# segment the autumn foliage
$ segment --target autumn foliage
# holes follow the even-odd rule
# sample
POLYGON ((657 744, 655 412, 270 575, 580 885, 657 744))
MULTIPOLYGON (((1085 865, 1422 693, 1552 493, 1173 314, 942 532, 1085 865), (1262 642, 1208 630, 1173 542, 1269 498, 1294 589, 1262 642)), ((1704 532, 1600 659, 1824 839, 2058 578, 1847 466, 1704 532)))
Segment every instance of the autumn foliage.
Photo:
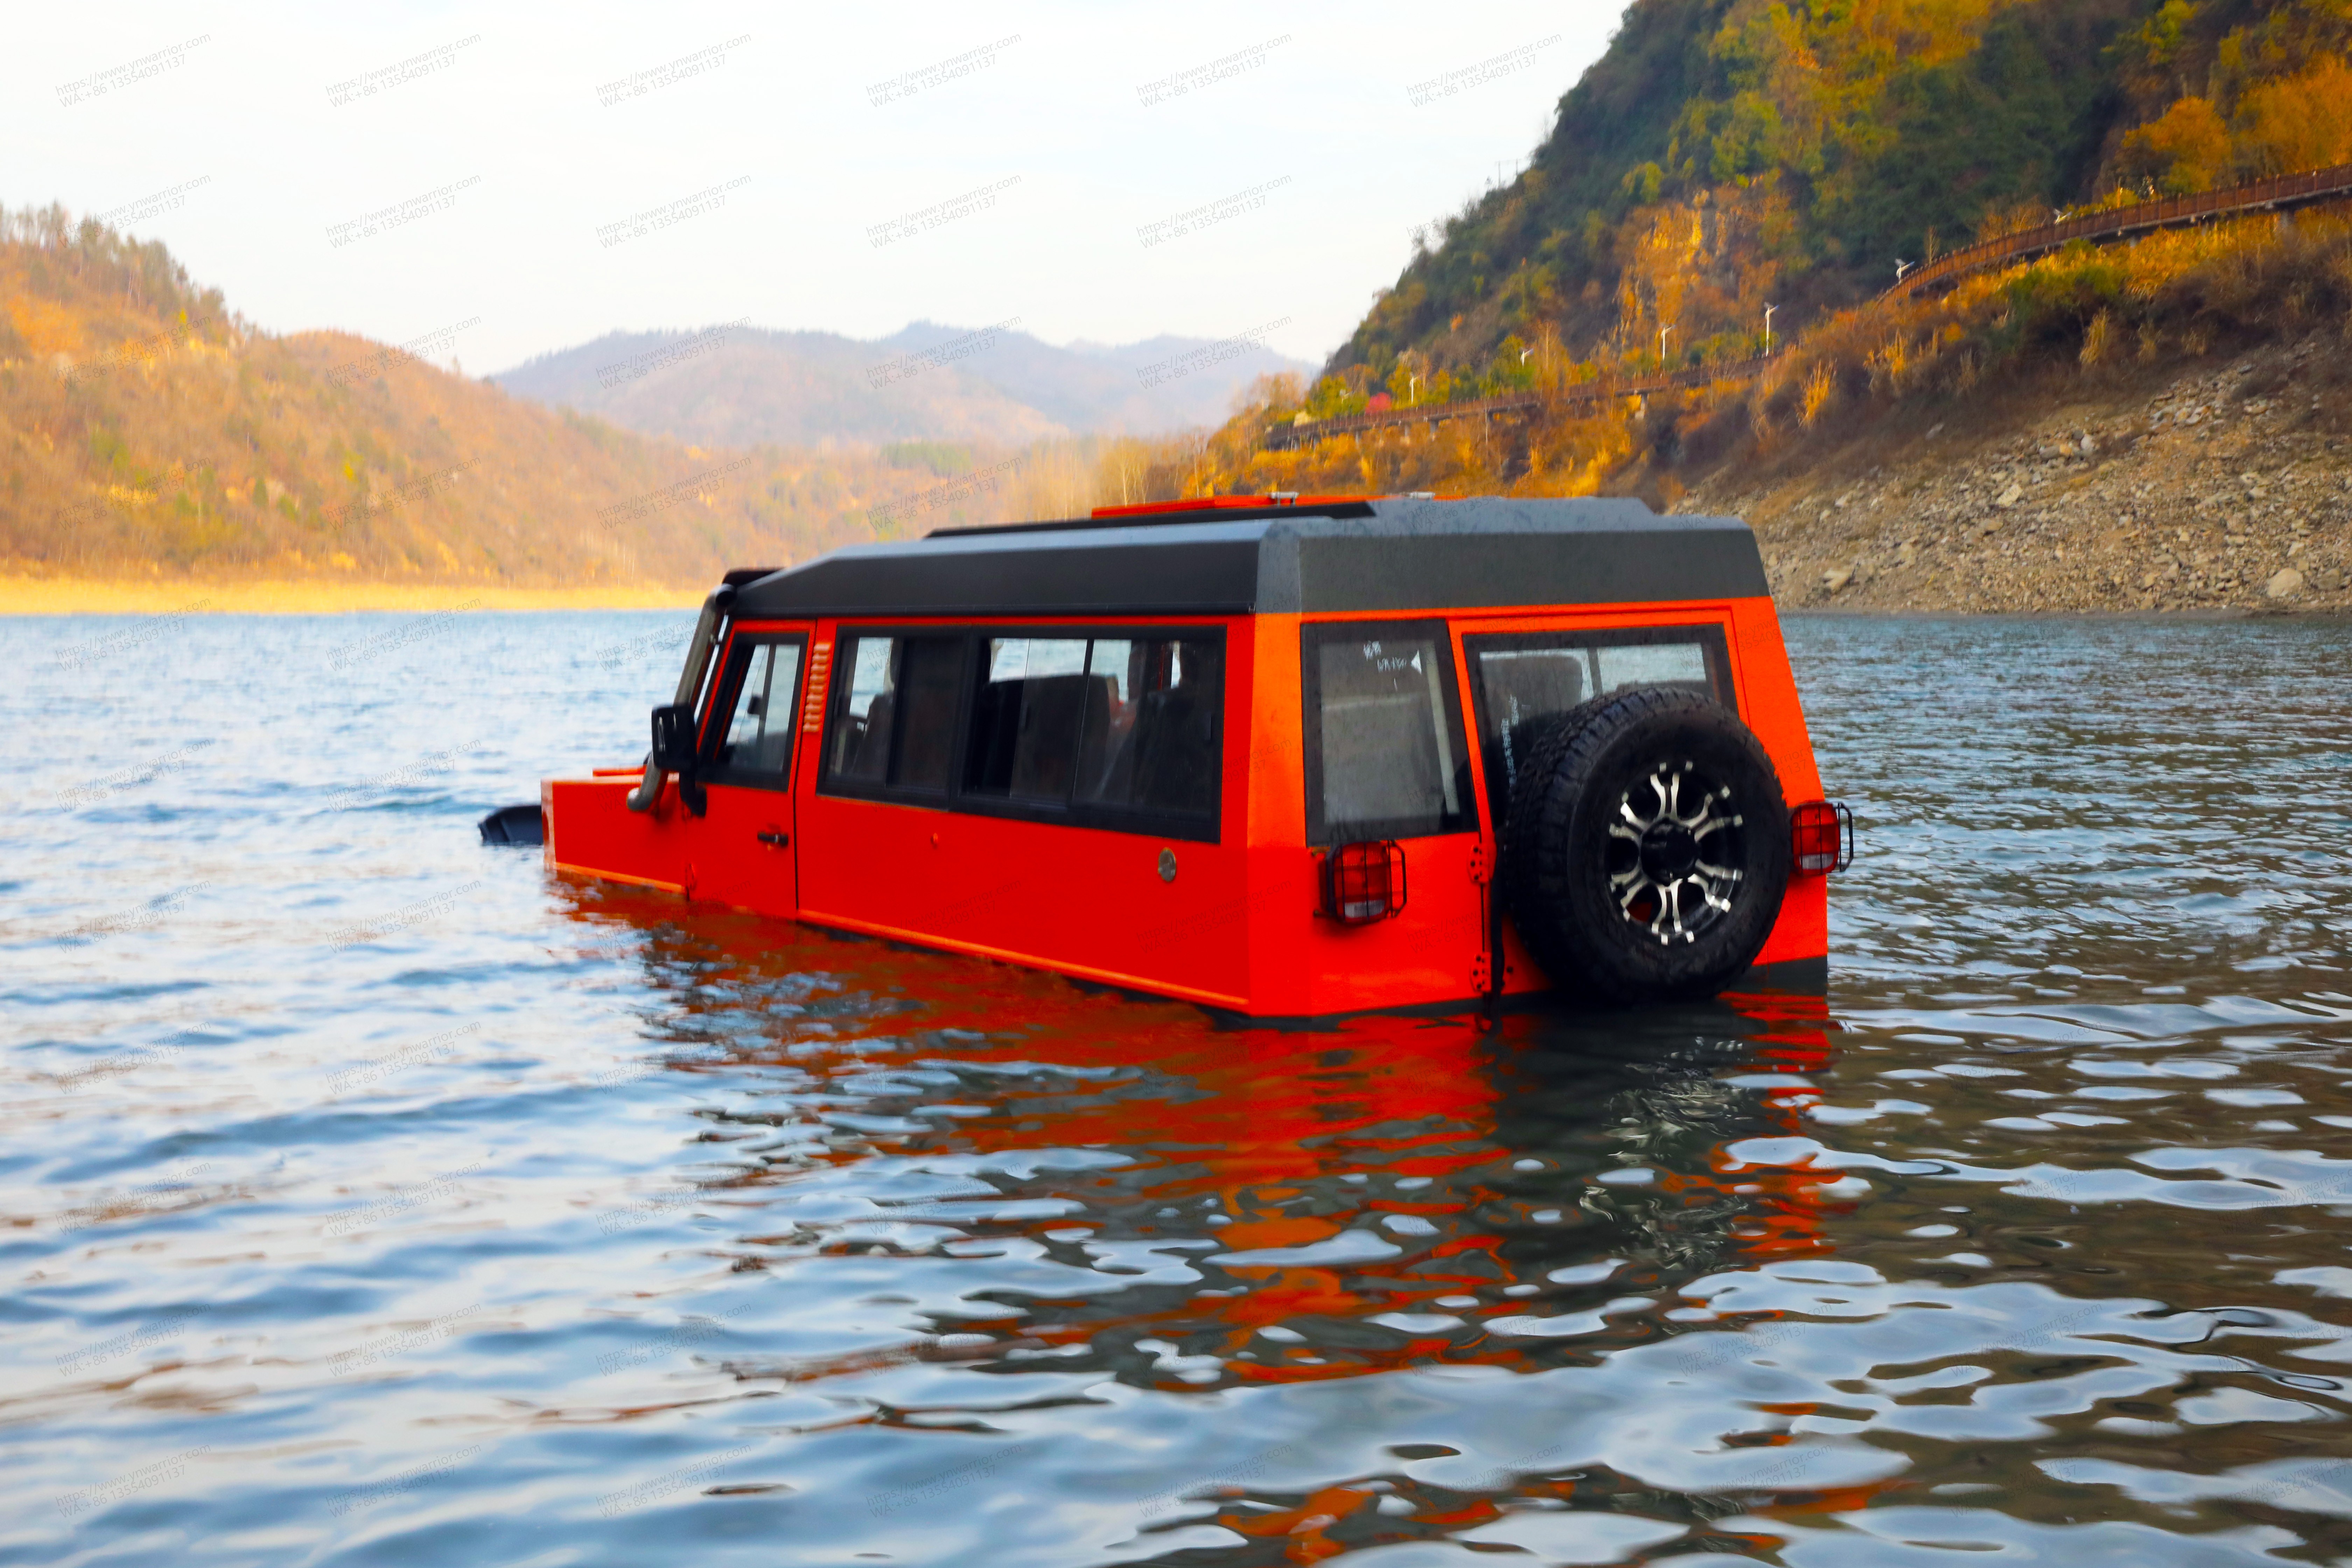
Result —
POLYGON ((141 243, 54 208, 0 213, 0 576, 120 580, 162 577, 579 590, 612 585, 705 587, 732 567, 788 564, 836 545, 1023 516, 1080 513, 1097 502, 1171 494, 1196 479, 1203 450, 1198 437, 1066 439, 1004 450, 933 440, 866 447, 709 449, 633 433, 569 410, 551 410, 404 352, 339 331, 267 334, 233 314, 217 291, 198 288, 159 243, 141 243))
POLYGON ((1663 500, 1689 463, 1787 441, 1893 398, 1965 395, 1984 378, 2038 357, 2088 368, 2210 346, 2351 309, 2352 252, 2333 219, 2238 222, 1975 278, 1935 303, 1864 309, 1904 268, 1974 240, 2039 227, 2059 216, 2352 161, 2352 0, 1633 0, 1609 51, 1562 100, 1556 128, 1516 181, 1476 197, 1412 259, 1314 384, 1286 397, 1277 387, 1213 446, 1234 458, 1214 480, 1239 489, 1499 489, 1570 494, 1650 475, 1663 500), (1552 405, 1522 425, 1470 420, 1278 453, 1256 450, 1263 426, 1356 410, 1378 389, 1429 402, 1655 372, 1748 364, 1765 352, 1768 307, 1777 356, 1764 374, 1635 403, 1552 405))
POLYGON ((1557 339, 1569 362, 1594 373, 1747 359, 1761 349, 1768 304, 1781 339, 1883 289, 1897 271, 1989 232, 2047 222, 2053 213, 2352 160, 2352 0, 1633 0, 1611 49, 1561 100, 1556 127, 1516 181, 1481 195, 1442 226, 1442 243, 1418 250, 1328 367, 1353 393, 1391 385, 1401 366, 1426 389, 1449 375, 1455 396, 1488 386, 1498 346, 1557 339))
POLYGON ((2198 95, 2178 99, 2160 118, 2126 134, 2123 142, 2123 168, 2162 195, 2181 195, 2201 193, 2227 182, 2235 158, 2228 125, 2209 100, 2198 95))

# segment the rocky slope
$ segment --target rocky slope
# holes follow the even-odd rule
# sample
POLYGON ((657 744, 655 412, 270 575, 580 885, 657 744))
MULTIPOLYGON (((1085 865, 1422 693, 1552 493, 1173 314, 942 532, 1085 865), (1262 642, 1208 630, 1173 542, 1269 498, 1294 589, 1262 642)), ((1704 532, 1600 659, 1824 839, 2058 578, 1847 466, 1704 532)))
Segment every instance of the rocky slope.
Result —
POLYGON ((1817 443, 1776 463, 1716 474, 1680 498, 1675 510, 1740 514, 1759 530, 1776 595, 1786 607, 1923 612, 2285 611, 2352 609, 2352 415, 2342 385, 2344 345, 2332 331, 2223 358, 2097 380, 2054 371, 1969 405, 1964 429, 1930 409, 1900 409, 1834 447, 1817 443))

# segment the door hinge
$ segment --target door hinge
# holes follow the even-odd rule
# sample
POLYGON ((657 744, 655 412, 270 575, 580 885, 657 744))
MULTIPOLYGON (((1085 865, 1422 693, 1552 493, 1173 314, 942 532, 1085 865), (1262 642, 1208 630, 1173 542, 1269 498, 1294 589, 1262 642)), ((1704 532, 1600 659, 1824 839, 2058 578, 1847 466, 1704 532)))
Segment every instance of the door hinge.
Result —
POLYGON ((1490 988, 1492 978, 1492 969, 1490 958, 1486 953, 1482 952, 1474 959, 1471 967, 1471 991, 1474 995, 1484 995, 1490 988))
POLYGON ((1482 840, 1472 847, 1468 867, 1470 879, 1476 885, 1484 888, 1492 880, 1494 858, 1487 843, 1482 840))

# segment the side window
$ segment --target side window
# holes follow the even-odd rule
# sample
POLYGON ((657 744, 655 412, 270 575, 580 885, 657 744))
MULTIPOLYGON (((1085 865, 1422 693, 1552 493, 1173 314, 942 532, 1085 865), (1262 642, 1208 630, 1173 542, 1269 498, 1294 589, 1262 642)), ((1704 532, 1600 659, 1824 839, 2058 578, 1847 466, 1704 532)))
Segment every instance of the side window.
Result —
POLYGON ((1222 697, 1222 646, 1209 640, 1186 638, 1102 639, 1093 641, 1084 689, 1085 708, 1078 748, 1076 800, 1082 805, 1186 816, 1211 816, 1216 812, 1221 772, 1216 722, 1222 697))
POLYGON ((1107 813, 1213 817, 1221 784, 1217 719, 1222 691, 1222 647, 1200 637, 1059 638, 987 638, 976 690, 963 788, 968 796, 1071 809, 1071 820, 1092 821, 1107 813))
POLYGON ((1474 825, 1467 757, 1448 634, 1443 623, 1383 624, 1347 623, 1309 626, 1301 637, 1308 842, 1320 845, 1374 838, 1421 837, 1467 830, 1474 825))
POLYGON ((848 669, 829 741, 826 772, 827 780, 944 793, 950 783, 964 639, 959 636, 899 637, 848 635, 838 665, 848 669))
POLYGON ((888 781, 892 785, 944 793, 950 785, 965 638, 958 637, 922 637, 902 639, 898 689, 902 699, 888 781))
POLYGON ((1223 637, 1217 632, 1139 627, 1121 636, 996 634, 982 627, 929 636, 842 633, 824 742, 824 786, 852 794, 940 797, 940 805, 992 815, 1023 816, 1079 826, 1215 841, 1222 787, 1223 637))
POLYGON ((1058 803, 1069 799, 1078 746, 1081 713, 1085 706, 1088 645, 1087 638, 986 638, 975 700, 964 787, 968 794, 1024 801, 1058 803))
POLYGON ((802 642, 795 640, 763 640, 738 647, 730 672, 733 683, 729 722, 712 761, 726 781, 783 787, 789 781, 793 746, 798 718, 795 703, 803 655, 802 642))
POLYGON ((1591 699, 1638 686, 1664 686, 1697 691, 1730 707, 1734 704, 1725 638, 1720 627, 1686 626, 1601 632, 1481 635, 1464 639, 1473 668, 1474 699, 1486 764, 1488 795, 1498 818, 1506 813, 1523 758, 1538 722, 1591 699))
POLYGON ((845 636, 836 668, 846 668, 850 678, 843 686, 842 706, 832 732, 827 773, 832 779, 881 784, 887 777, 890 738, 896 708, 895 689, 897 638, 845 636))

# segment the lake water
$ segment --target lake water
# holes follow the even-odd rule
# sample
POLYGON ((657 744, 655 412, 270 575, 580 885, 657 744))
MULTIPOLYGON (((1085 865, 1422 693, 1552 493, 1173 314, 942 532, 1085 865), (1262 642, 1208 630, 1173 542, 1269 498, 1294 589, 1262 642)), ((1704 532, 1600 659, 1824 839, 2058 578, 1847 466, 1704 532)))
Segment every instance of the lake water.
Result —
POLYGON ((1318 1033, 1230 1029, 1191 1008, 544 876, 535 853, 480 847, 473 821, 550 773, 641 755, 645 710, 671 686, 688 616, 556 615, 0 621, 11 801, 0 836, 0 1563, 404 1564, 1607 1563, 2220 1564, 2352 1559, 2352 627, 2343 624, 1797 620, 1790 632, 1826 777, 1861 818, 1860 860, 1834 887, 1830 996, 1509 1021, 1497 1037, 1443 1020, 1363 1020, 1318 1033))

